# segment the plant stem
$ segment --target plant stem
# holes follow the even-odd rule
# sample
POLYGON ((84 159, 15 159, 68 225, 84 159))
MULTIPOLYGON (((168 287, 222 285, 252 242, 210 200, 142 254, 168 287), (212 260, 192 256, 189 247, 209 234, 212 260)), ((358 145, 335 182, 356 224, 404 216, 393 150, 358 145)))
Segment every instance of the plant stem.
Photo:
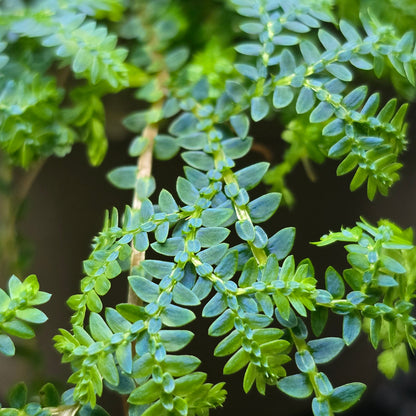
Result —
MULTIPOLYGON (((143 131, 142 136, 147 139, 148 143, 146 149, 138 159, 137 166, 137 173, 136 182, 141 178, 147 178, 151 176, 152 168, 152 159, 154 140, 158 132, 158 126, 155 124, 149 124, 143 131)), ((131 246, 132 250, 130 272, 132 273, 134 268, 140 264, 145 258, 145 252, 139 251, 132 244, 131 246)), ((128 296, 128 303, 137 305, 140 303, 139 299, 130 286, 129 285, 128 296)), ((136 190, 135 189, 133 199, 133 209, 140 209, 142 202, 139 198, 136 190)))
MULTIPOLYGON (((313 371, 306 373, 312 386, 315 394, 315 396, 318 401, 322 401, 326 399, 326 396, 321 393, 315 379, 319 372, 315 364, 313 371)), ((299 352, 301 352, 309 349, 304 339, 297 337, 294 333, 292 329, 290 329, 289 332, 293 340, 295 348, 299 352)), ((335 416, 331 408, 329 408, 329 412, 328 416, 335 416)))
POLYGON ((4 155, 0 153, 0 280, 2 285, 6 282, 10 271, 17 262, 17 254, 16 239, 14 225, 15 221, 14 220, 13 197, 11 193, 12 169, 10 164, 6 163, 4 155))
MULTIPOLYGON (((142 178, 150 178, 152 174, 153 150, 154 144, 154 140, 158 133, 159 129, 158 123, 150 123, 144 128, 142 135, 143 138, 147 139, 147 146, 143 153, 139 156, 137 164, 137 171, 136 182, 142 178)), ((131 246, 132 250, 130 268, 130 273, 132 274, 134 270, 145 258, 145 252, 141 252, 135 249, 133 242, 131 246)), ((156 79, 158 86, 164 91, 164 85, 169 76, 167 71, 163 70, 158 74, 156 79)), ((128 303, 136 305, 140 304, 140 300, 129 285, 128 294, 128 303)), ((165 99, 165 93, 163 97, 151 106, 150 111, 161 112, 165 99)), ((142 202, 139 197, 136 188, 133 197, 133 202, 132 207, 137 210, 140 209, 142 202)))
POLYGON ((12 272, 18 275, 19 257, 18 236, 16 233, 16 221, 22 205, 32 185, 41 169, 44 164, 45 160, 41 160, 35 163, 31 169, 16 176, 16 172, 8 162, 6 156, 0 153, 0 280, 3 284, 12 272))

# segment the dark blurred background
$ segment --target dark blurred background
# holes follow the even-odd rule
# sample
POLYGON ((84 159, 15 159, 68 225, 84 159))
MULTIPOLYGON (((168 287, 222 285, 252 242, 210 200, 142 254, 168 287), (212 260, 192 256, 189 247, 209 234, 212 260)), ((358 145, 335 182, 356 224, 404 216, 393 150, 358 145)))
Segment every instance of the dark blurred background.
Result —
MULTIPOLYGON (((127 155, 127 132, 116 127, 121 125, 116 111, 113 120, 109 120, 110 136, 119 138, 111 140, 108 156, 99 168, 89 167, 83 146, 76 146, 72 153, 64 159, 50 158, 45 164, 29 192, 25 213, 19 227, 32 251, 32 260, 27 272, 37 274, 43 290, 53 293, 51 301, 43 308, 49 317, 49 321, 38 329, 37 353, 35 343, 24 360, 0 358, 0 394, 3 399, 7 388, 13 383, 24 379, 29 383, 36 379, 55 382, 65 390, 65 381, 69 374, 69 366, 60 364, 60 357, 53 347, 52 337, 57 333, 59 327, 68 328, 70 312, 64 301, 72 294, 77 293, 82 273, 82 260, 88 258, 92 237, 99 232, 103 220, 104 210, 115 206, 122 210, 125 204, 131 204, 131 193, 114 189, 104 177, 111 168, 132 162, 127 155), (31 361, 35 366, 29 365, 25 360, 31 361)), ((403 158, 402 180, 393 187, 388 198, 377 196, 373 203, 368 202, 364 188, 350 194, 348 187, 351 177, 336 177, 336 161, 314 167, 318 180, 314 183, 310 182, 300 164, 289 178, 288 185, 296 196, 296 203, 292 209, 282 206, 265 227, 270 236, 282 227, 296 226, 297 234, 294 250, 296 261, 309 257, 315 266, 317 278, 322 282, 324 271, 331 264, 340 271, 347 266, 345 252, 341 245, 318 248, 310 244, 329 230, 338 230, 341 225, 352 227, 361 215, 373 223, 382 218, 389 218, 403 227, 416 226, 416 193, 414 187, 416 180, 416 146, 412 145, 415 131, 414 125, 409 132, 410 149, 403 158)), ((390 382, 377 371, 376 354, 363 335, 354 345, 344 351, 336 361, 323 367, 335 386, 353 381, 366 382, 368 388, 361 402, 345 414, 357 416, 373 414, 380 416, 416 416, 416 375, 413 361, 409 374, 400 373, 390 382)), ((202 359, 202 370, 209 372, 209 382, 227 381, 228 399, 224 408, 212 413, 218 415, 248 415, 254 412, 284 416, 311 416, 309 400, 300 401, 286 397, 276 389, 268 388, 266 399, 253 390, 246 396, 242 388, 242 372, 225 377, 221 373, 226 360, 213 357, 213 351, 219 340, 207 337, 207 329, 211 321, 206 319, 190 325, 196 335, 188 350, 202 359)), ((258 130, 250 132, 271 152, 275 163, 279 161, 285 145, 279 138, 281 132, 271 123, 264 123, 258 130)), ((168 162, 155 162, 154 171, 159 187, 174 189, 175 179, 182 171, 182 161, 178 157, 168 162)), ((112 280, 113 289, 104 303, 109 307, 126 300, 127 287, 125 277, 112 280)), ((114 416, 121 415, 121 405, 118 398, 107 392, 100 403, 114 416)), ((341 336, 340 321, 334 317, 329 323, 324 335, 341 336)), ((244 161, 257 161, 263 158, 262 154, 251 152, 244 161)), ((415 119, 415 107, 409 113, 410 122, 415 119)), ((20 351, 25 353, 25 347, 21 346, 20 351)))

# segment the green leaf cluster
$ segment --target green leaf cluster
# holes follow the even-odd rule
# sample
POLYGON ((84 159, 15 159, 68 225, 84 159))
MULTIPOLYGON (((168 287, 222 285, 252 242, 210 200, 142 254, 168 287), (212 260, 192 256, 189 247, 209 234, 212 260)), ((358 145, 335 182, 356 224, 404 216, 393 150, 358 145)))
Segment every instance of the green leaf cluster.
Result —
MULTIPOLYGON (((196 317, 191 307, 203 304, 202 316, 213 319, 208 334, 222 338, 213 354, 225 358, 224 375, 245 369, 243 386, 246 393, 254 386, 264 395, 268 384, 291 396, 301 398, 311 397, 314 416, 343 412, 359 400, 366 386, 353 382, 336 388, 318 367, 337 357, 369 324, 369 337, 375 348, 382 339, 388 354, 398 356, 402 344, 413 342, 414 323, 405 299, 413 297, 413 286, 402 280, 408 294, 404 296, 396 273, 406 275, 409 267, 398 266, 396 240, 402 232, 389 222, 375 228, 362 221, 353 231, 344 230, 359 247, 363 233, 369 232, 363 249, 347 248, 352 269, 344 271, 344 279, 331 266, 325 275, 326 289, 318 289, 312 263, 308 258, 297 264, 290 254, 296 230, 288 226, 269 237, 260 225, 273 215, 281 202, 281 193, 270 193, 253 199, 250 192, 262 181, 270 165, 263 162, 236 169, 237 161, 248 153, 252 144, 249 114, 254 122, 287 108, 292 120, 284 137, 292 146, 286 155, 287 173, 300 160, 323 162, 326 157, 343 158, 337 174, 345 174, 358 167, 350 187, 353 191, 366 181, 370 200, 378 189, 383 195, 398 178, 398 156, 406 147, 404 118, 406 105, 395 111, 396 101, 392 99, 380 109, 378 93, 367 97, 367 87, 352 88, 352 67, 368 71, 391 57, 389 41, 364 20, 365 37, 346 21, 339 22, 344 43, 326 29, 334 17, 296 2, 251 2, 240 0, 232 2, 238 13, 249 19, 239 27, 251 40, 235 47, 246 59, 237 65, 219 94, 217 82, 202 72, 199 80, 188 77, 185 52, 169 51, 169 40, 145 25, 161 16, 145 7, 143 27, 160 42, 157 58, 150 83, 137 91, 137 97, 148 101, 152 107, 128 115, 123 124, 136 135, 128 151, 135 158, 149 149, 148 129, 158 125, 161 131, 154 139, 154 156, 167 160, 179 153, 185 163, 184 175, 176 180, 176 195, 162 189, 154 205, 149 199, 156 189, 153 177, 143 177, 135 165, 122 166, 109 173, 108 178, 116 187, 134 190, 141 208, 127 207, 120 220, 116 211, 106 218, 102 232, 96 237, 91 257, 85 262, 80 294, 72 296, 67 302, 74 311, 72 333, 63 330, 54 340, 65 361, 71 362, 74 372, 69 381, 75 385, 74 397, 77 402, 94 405, 103 388, 103 382, 129 396, 128 401, 147 416, 201 414, 223 403, 225 392, 221 384, 205 383, 207 374, 196 371, 200 362, 196 356, 175 354, 189 343, 194 335, 184 327, 196 317), (132 268, 128 281, 141 305, 120 304, 114 309, 106 309, 105 320, 99 314, 103 308, 100 298, 110 290, 110 280, 127 268, 133 250, 163 257, 158 260, 148 258, 132 268), (343 315, 343 337, 321 337, 329 311, 343 315), (242 242, 232 247, 226 242, 231 230, 242 242), (315 339, 309 339, 305 320, 310 316, 315 339), (298 372, 289 376, 285 365, 293 360, 298 372), (305 127, 313 132, 308 138, 301 137, 305 127), (83 328, 86 313, 90 313, 87 328, 83 328), (345 294, 345 281, 353 290, 345 294), (179 64, 172 66, 171 52, 179 64), (382 250, 394 250, 390 256, 382 250)), ((320 245, 337 240, 337 234, 332 234, 320 245)), ((414 249, 408 237, 405 249, 414 249)), ((397 366, 404 368, 403 360, 397 359, 397 366)), ((273 171, 265 181, 273 182, 273 171)), ((380 368, 387 359, 381 356, 380 368)), ((151 65, 143 58, 142 66, 151 65)), ((171 42, 178 33, 172 32, 171 42)))
POLYGON ((413 243, 413 233, 411 229, 403 230, 386 220, 381 220, 376 228, 363 220, 356 227, 343 229, 341 232, 331 233, 322 237, 318 245, 325 245, 340 241, 346 243, 345 248, 348 253, 347 259, 352 268, 344 270, 343 279, 334 269, 328 269, 326 276, 327 289, 334 299, 332 309, 336 313, 343 315, 343 337, 347 345, 351 344, 360 333, 362 329, 369 334, 369 339, 375 349, 381 344, 383 350, 379 356, 379 369, 389 378, 393 377, 398 368, 408 370, 408 345, 412 350, 415 346, 415 320, 412 315, 415 286, 415 277, 412 267, 415 250, 413 243), (344 280, 352 290, 346 297, 346 301, 336 300, 344 296, 344 280))
MULTIPOLYGON (((246 393, 255 386, 262 395, 270 385, 295 398, 311 398, 313 416, 329 416, 348 409, 359 400, 366 386, 357 382, 334 387, 320 366, 332 361, 364 331, 375 349, 380 345, 379 368, 389 377, 408 366, 408 347, 416 348, 415 319, 412 315, 416 286, 416 251, 411 230, 403 230, 385 219, 373 226, 362 219, 356 226, 323 236, 318 246, 344 241, 350 267, 340 274, 330 265, 323 277, 317 276, 310 258, 298 261, 291 255, 296 229, 287 226, 269 236, 263 224, 275 214, 283 198, 290 205, 294 200, 284 181, 300 160, 312 176, 310 161, 321 164, 328 158, 340 160, 337 175, 355 172, 350 185, 351 192, 366 184, 370 201, 378 193, 385 195, 399 178, 400 156, 407 146, 405 117, 407 104, 398 105, 395 97, 382 104, 379 94, 353 82, 356 71, 371 71, 380 78, 386 66, 410 85, 414 85, 415 49, 413 33, 396 34, 391 26, 380 24, 372 14, 363 14, 359 24, 336 18, 328 1, 268 0, 234 0, 205 9, 204 3, 161 0, 74 2, 58 0, 4 8, 0 33, 0 95, 0 144, 13 162, 27 167, 36 159, 67 153, 76 141, 86 142, 91 163, 100 164, 106 152, 104 95, 135 87, 133 94, 141 106, 122 120, 125 127, 134 134, 129 146, 129 155, 139 160, 112 170, 106 177, 115 187, 134 191, 133 205, 106 213, 103 228, 94 239, 90 256, 84 262, 80 291, 66 302, 73 312, 70 330, 61 329, 54 339, 63 361, 73 367, 68 382, 74 385, 63 404, 85 416, 93 413, 105 386, 126 396, 132 416, 205 416, 225 401, 224 383, 209 383, 207 374, 198 370, 200 358, 181 352, 196 336, 186 326, 196 318, 195 307, 202 306, 202 317, 213 320, 207 333, 220 338, 213 355, 226 358, 223 371, 226 376, 244 369, 243 388, 246 393), (244 163, 255 139, 249 135, 251 124, 275 116, 287 127, 281 137, 290 145, 281 164, 269 169, 269 162, 244 163), (151 153, 161 161, 176 157, 184 163, 183 175, 177 178, 175 190, 158 189, 156 181, 143 161, 151 153), (102 298, 110 291, 112 278, 127 276, 131 297, 138 300, 104 309, 102 298), (322 336, 330 312, 343 316, 340 336, 322 336), (195 12, 217 34, 214 38, 191 19, 195 12), (261 195, 258 186, 262 181, 273 186, 272 192, 261 195), (235 30, 222 31, 222 24, 229 18, 235 30)), ((40 291, 35 276, 30 276, 23 282, 12 276, 9 282, 9 294, 0 290, 0 350, 8 356, 15 352, 9 334, 29 339, 35 334, 27 322, 42 323, 47 317, 33 306, 46 302, 50 296, 40 291)), ((10 406, 30 414, 47 414, 40 405, 29 412, 20 386, 10 406)), ((0 414, 22 414, 9 409, 0 409, 0 414)), ((58 400, 45 407, 60 407, 58 400)))
POLYGON ((13 356, 15 353, 15 346, 10 336, 26 339, 34 338, 35 334, 31 324, 40 324, 46 322, 47 316, 36 307, 45 303, 50 299, 51 295, 45 292, 39 291, 39 284, 35 275, 28 276, 23 282, 14 275, 8 280, 8 293, 0 288, 0 352, 7 356, 13 356))
POLYGON ((0 133, 0 147, 10 156, 13 163, 25 167, 31 166, 32 162, 52 155, 63 156, 68 153, 75 142, 79 141, 87 143, 89 157, 92 164, 99 164, 103 159, 107 146, 104 128, 104 118, 102 96, 108 92, 127 87, 130 83, 129 76, 138 77, 137 71, 132 71, 126 64, 127 49, 117 47, 117 36, 108 33, 106 26, 100 26, 88 16, 102 18, 112 16, 112 20, 120 19, 123 6, 119 1, 105 0, 98 2, 70 2, 57 0, 25 7, 16 2, 15 6, 3 9, 0 21, 0 48, 2 52, 0 59, 1 74, 0 81, 1 100, 0 119, 2 126, 0 133), (74 103, 73 107, 62 109, 67 105, 62 87, 73 90, 70 95, 74 103), (50 73, 57 64, 62 67, 57 77, 51 77, 50 73), (83 86, 74 86, 75 79, 82 78, 87 83, 83 86))

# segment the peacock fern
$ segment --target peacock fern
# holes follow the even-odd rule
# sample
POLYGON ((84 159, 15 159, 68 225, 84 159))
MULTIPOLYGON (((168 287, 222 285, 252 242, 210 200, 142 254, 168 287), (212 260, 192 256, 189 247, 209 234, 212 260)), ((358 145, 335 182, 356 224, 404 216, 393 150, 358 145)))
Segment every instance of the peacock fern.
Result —
MULTIPOLYGON (((129 147, 129 154, 139 162, 112 170, 107 177, 116 187, 134 190, 133 205, 106 215, 102 232, 94 239, 92 252, 85 262, 80 291, 67 301, 73 312, 70 331, 63 329, 54 337, 56 347, 73 371, 68 381, 76 387, 65 394, 64 406, 37 411, 90 414, 105 385, 128 397, 129 415, 207 415, 209 410, 225 403, 224 383, 211 384, 206 373, 196 371, 201 361, 193 355, 175 354, 189 344, 195 335, 185 326, 196 318, 193 307, 203 304, 202 317, 213 319, 208 334, 221 338, 213 355, 227 358, 224 375, 245 369, 243 387, 246 393, 254 386, 264 395, 268 384, 295 398, 311 398, 314 416, 332 415, 347 409, 360 399, 366 385, 356 382, 334 387, 319 366, 330 361, 365 331, 375 349, 381 343, 378 368, 389 377, 408 366, 408 350, 416 346, 413 312, 415 251, 412 232, 383 219, 376 227, 361 219, 356 226, 323 236, 318 246, 344 241, 350 268, 340 274, 330 265, 323 278, 316 276, 310 259, 297 262, 291 253, 296 229, 286 226, 269 237, 262 225, 277 211, 283 195, 274 191, 254 198, 252 191, 262 180, 282 192, 287 203, 292 198, 283 181, 299 160, 321 162, 327 158, 341 160, 336 173, 341 176, 356 170, 349 186, 352 192, 367 182, 367 195, 371 201, 379 191, 384 196, 399 178, 400 156, 407 146, 405 117, 407 104, 397 105, 396 97, 382 103, 379 93, 368 93, 369 86, 354 84, 354 74, 363 69, 381 77, 385 66, 395 70, 411 86, 415 81, 415 47, 412 31, 399 36, 391 25, 383 25, 370 12, 361 14, 361 26, 338 18, 322 1, 234 0, 215 5, 215 11, 228 16, 239 31, 229 31, 226 45, 223 39, 207 42, 199 31, 193 40, 187 39, 196 28, 183 17, 196 12, 197 5, 178 0, 74 2, 44 1, 30 7, 5 7, 2 16, 2 95, 0 145, 14 163, 26 166, 38 158, 66 153, 75 141, 87 142, 91 163, 99 163, 105 154, 103 95, 139 86, 135 96, 149 105, 125 117, 124 124, 135 135, 129 147), (283 164, 270 170, 265 161, 242 167, 238 160, 249 152, 254 140, 249 135, 251 122, 280 117, 288 128, 283 138, 291 143, 283 164), (150 198, 157 188, 151 169, 153 155, 165 161, 179 153, 184 162, 184 177, 177 177, 176 192, 161 189, 153 203, 150 198), (129 301, 104 310, 101 298, 111 290, 111 280, 128 272, 129 301), (321 337, 329 312, 342 316, 342 337, 321 337), (212 47, 224 52, 218 74, 212 74, 212 47), (120 36, 112 35, 98 19, 104 20, 120 36), (45 57, 41 65, 27 65, 41 55, 45 57), (15 68, 24 68, 22 80, 14 75, 15 68), (230 247, 230 234, 240 242, 230 247), (236 54, 229 52, 230 45, 235 45, 236 54), (325 280, 325 289, 320 288, 319 280, 325 280), (287 367, 293 359, 297 369, 287 367)), ((9 337, 1 346, 11 353, 9 337)), ((1 409, 0 414, 16 414, 11 410, 1 409)))

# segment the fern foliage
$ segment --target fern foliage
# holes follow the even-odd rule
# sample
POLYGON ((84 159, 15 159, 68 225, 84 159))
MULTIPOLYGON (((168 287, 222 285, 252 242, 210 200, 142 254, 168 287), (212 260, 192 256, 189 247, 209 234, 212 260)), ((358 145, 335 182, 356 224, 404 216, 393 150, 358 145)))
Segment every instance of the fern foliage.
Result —
POLYGON ((45 303, 50 299, 51 295, 45 292, 39 291, 39 284, 35 275, 29 275, 23 282, 15 276, 11 277, 8 282, 8 293, 1 289, 0 290, 0 352, 7 356, 13 356, 15 353, 15 347, 10 335, 25 339, 33 338, 35 334, 30 324, 39 324, 43 323, 47 320, 47 316, 40 310, 35 307, 45 303))
MULTIPOLYGON (((389 377, 408 366, 408 350, 416 346, 413 312, 415 251, 412 232, 383 219, 376 227, 361 219, 356 226, 322 236, 319 246, 343 241, 351 267, 340 274, 330 265, 324 276, 316 276, 311 259, 296 261, 291 252, 296 232, 291 226, 268 235, 263 224, 275 214, 283 197, 288 204, 293 199, 283 180, 299 161, 323 163, 327 158, 339 160, 337 175, 353 174, 350 186, 351 192, 366 184, 369 199, 387 192, 399 178, 400 156, 407 146, 405 118, 407 107, 395 98, 388 100, 353 80, 359 70, 382 76, 384 68, 395 71, 410 86, 415 83, 415 46, 412 31, 398 36, 390 25, 381 23, 370 13, 362 15, 360 24, 338 19, 325 1, 232 0, 216 7, 237 29, 228 33, 228 43, 220 38, 208 39, 200 30, 188 46, 182 43, 197 27, 184 17, 197 13, 197 6, 179 0, 71 2, 61 0, 40 2, 31 7, 6 7, 0 19, 7 29, 0 31, 2 44, 0 87, 2 91, 0 144, 14 162, 24 166, 51 154, 64 155, 76 141, 86 142, 91 163, 99 164, 106 150, 103 95, 128 88, 138 88, 133 94, 147 106, 124 117, 123 125, 134 134, 128 153, 138 160, 109 172, 108 179, 119 188, 134 191, 134 203, 121 213, 114 209, 106 215, 103 228, 95 238, 91 254, 85 262, 79 293, 70 297, 67 304, 73 311, 70 330, 63 329, 54 337, 56 347, 73 371, 68 380, 75 387, 67 393, 73 409, 93 409, 105 386, 127 397, 130 416, 205 415, 225 402, 224 382, 211 383, 207 374, 198 370, 200 358, 180 352, 196 337, 186 326, 196 318, 194 306, 202 305, 202 317, 212 320, 208 334, 219 339, 213 355, 226 358, 224 375, 242 371, 244 392, 255 388, 263 395, 269 385, 294 398, 310 398, 314 416, 332 415, 346 410, 359 400, 366 386, 358 381, 334 387, 320 366, 334 359, 364 331, 375 349, 380 345, 379 369, 389 377), (266 161, 244 166, 240 160, 252 149, 251 124, 275 117, 287 126, 282 138, 290 144, 282 164, 270 169, 266 161), (179 153, 185 165, 174 190, 161 189, 143 161, 151 151, 155 157, 166 161, 179 153), (111 290, 111 280, 127 274, 133 301, 105 309, 101 298, 111 290), (343 326, 338 337, 321 337, 329 312, 343 316, 343 326), (273 186, 272 192, 259 196, 256 187, 262 181, 273 186), (212 63, 212 50, 222 52, 219 62, 212 63), (16 79, 16 67, 22 70, 23 78, 16 79), (58 63, 57 78, 49 75, 58 63), (73 80, 67 88, 61 77, 73 80)), ((209 26, 220 31, 221 19, 207 17, 209 26)), ((20 326, 26 312, 13 309, 20 326)))

